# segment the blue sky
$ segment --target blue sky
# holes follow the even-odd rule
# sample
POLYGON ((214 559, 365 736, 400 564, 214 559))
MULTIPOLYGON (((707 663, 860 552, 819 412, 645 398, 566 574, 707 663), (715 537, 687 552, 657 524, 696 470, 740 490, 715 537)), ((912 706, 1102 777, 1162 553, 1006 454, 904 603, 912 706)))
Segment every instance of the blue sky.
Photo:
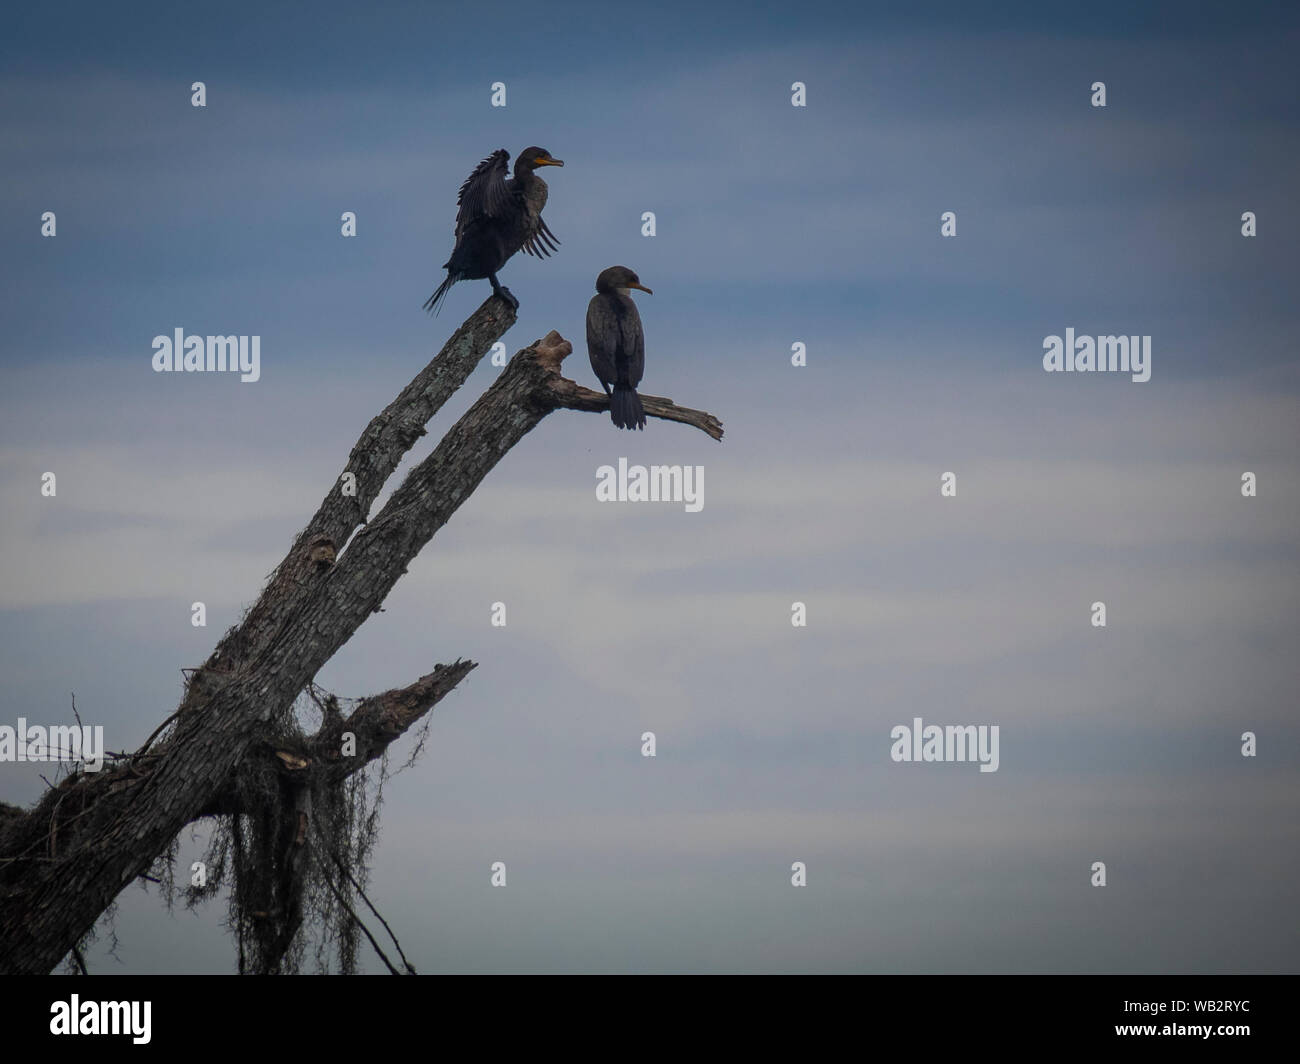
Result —
MULTIPOLYGON (((565 372, 591 387, 582 318, 599 269, 624 262, 656 293, 638 298, 648 340, 644 391, 715 412, 728 427, 724 444, 657 420, 634 437, 593 416, 554 413, 505 458, 320 679, 357 697, 413 680, 437 662, 468 655, 482 665, 437 711, 423 759, 389 785, 371 892, 421 971, 1294 971, 1298 733, 1294 721, 1300 385, 1296 346, 1297 14, 1280 6, 932 5, 842 7, 493 5, 488 48, 483 5, 336 8, 41 5, 11 16, 0 46, 0 498, 0 719, 65 720, 70 691, 116 749, 137 745, 176 705, 181 676, 241 614, 332 481, 358 434, 487 294, 486 281, 457 285, 437 320, 420 312, 450 249, 456 187, 488 151, 540 143, 561 158, 545 216, 563 245, 552 260, 512 259, 501 277, 523 303, 509 352, 554 328, 576 343, 565 372), (914 718, 1001 726, 1000 771, 891 763, 889 728, 914 718), (262 336, 260 382, 151 372, 151 338, 175 329, 262 336), (597 505, 595 468, 619 459, 706 466, 705 509, 597 505), (1153 379, 1044 374, 1041 341, 1065 331, 1152 335, 1153 379), (505 892, 487 887, 492 860, 512 869, 505 892), (809 862, 810 887, 789 887, 791 861, 809 862), (1091 861, 1108 861, 1110 886, 1088 886, 1091 861), (58 471, 58 499, 39 497, 39 474, 58 471), (642 731, 659 734, 659 758, 637 756, 642 731), (958 498, 939 499, 938 476, 958 472, 958 498), (1258 758, 1239 756, 1241 731, 1260 734, 1258 758), (1093 600, 1108 602, 1108 629, 1087 624, 1093 600), (1240 498, 1241 471, 1259 474, 1260 496, 1240 498), (808 602, 809 628, 788 625, 793 600, 808 602), (209 604, 207 629, 188 625, 193 600, 209 604), (358 237, 339 237, 342 211, 358 213, 358 237), (43 210, 58 213, 58 237, 39 237, 43 210), (791 82, 808 84, 808 108, 790 107, 791 82), (496 600, 510 609, 505 631, 487 625, 496 600), (189 106, 192 81, 207 83, 208 107, 189 106), (1107 82, 1108 107, 1088 105, 1094 80, 1107 82), (1259 236, 1240 236, 1243 210, 1257 212, 1259 236), (495 80, 507 82, 508 107, 488 106, 495 80), (807 343, 809 366, 789 366, 792 342, 807 343), (944 210, 957 212, 958 236, 939 237, 944 210)), ((219 909, 173 916, 135 888, 122 897, 118 971, 231 971, 219 909)), ((496 374, 486 363, 431 424, 417 461, 496 374)), ((29 766, 0 765, 0 797, 30 802, 44 786, 29 766)))

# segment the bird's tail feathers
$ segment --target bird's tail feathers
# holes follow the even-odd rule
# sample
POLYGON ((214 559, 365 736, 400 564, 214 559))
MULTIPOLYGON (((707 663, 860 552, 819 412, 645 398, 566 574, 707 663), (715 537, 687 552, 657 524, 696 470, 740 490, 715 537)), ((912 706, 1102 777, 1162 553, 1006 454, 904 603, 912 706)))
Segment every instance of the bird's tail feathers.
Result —
POLYGON ((615 384, 611 398, 611 415, 613 423, 617 428, 636 429, 644 429, 646 419, 640 398, 635 389, 627 385, 615 384))
POLYGON ((454 273, 450 273, 447 277, 425 303, 423 309, 431 313, 436 313, 440 308, 441 303, 452 286, 460 278, 454 273))

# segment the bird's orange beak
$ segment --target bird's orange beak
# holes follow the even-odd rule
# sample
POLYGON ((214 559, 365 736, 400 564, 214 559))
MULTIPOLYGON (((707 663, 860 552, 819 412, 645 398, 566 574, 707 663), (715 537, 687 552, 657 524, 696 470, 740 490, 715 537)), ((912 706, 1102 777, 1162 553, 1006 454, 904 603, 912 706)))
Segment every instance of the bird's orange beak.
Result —
POLYGON ((652 290, 638 283, 631 283, 627 287, 637 289, 645 292, 649 294, 653 294, 652 290))
POLYGON ((537 166, 557 166, 564 167, 564 161, 552 158, 538 158, 534 160, 537 166))

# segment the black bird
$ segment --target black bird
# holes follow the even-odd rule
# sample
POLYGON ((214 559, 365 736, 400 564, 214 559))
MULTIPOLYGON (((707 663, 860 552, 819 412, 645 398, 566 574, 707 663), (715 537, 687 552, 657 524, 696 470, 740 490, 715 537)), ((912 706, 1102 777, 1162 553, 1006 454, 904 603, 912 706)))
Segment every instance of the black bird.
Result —
POLYGON ((621 428, 644 429, 646 416, 635 388, 642 378, 644 367, 644 333, 637 308, 628 292, 633 288, 652 294, 651 290, 641 284, 636 273, 624 266, 614 266, 601 271, 596 280, 597 295, 589 302, 586 321, 588 349, 591 365, 607 394, 611 395, 611 415, 614 426, 621 428))
POLYGON ((479 164, 459 189, 454 249, 443 267, 449 274, 423 307, 428 311, 435 311, 453 284, 460 280, 488 278, 495 293, 518 309, 518 300, 498 282, 496 275, 510 257, 521 249, 537 257, 548 257, 559 243, 540 216, 549 196, 546 183, 534 173, 539 166, 564 166, 544 148, 528 147, 516 157, 513 178, 507 178, 509 155, 504 149, 496 151, 479 164))

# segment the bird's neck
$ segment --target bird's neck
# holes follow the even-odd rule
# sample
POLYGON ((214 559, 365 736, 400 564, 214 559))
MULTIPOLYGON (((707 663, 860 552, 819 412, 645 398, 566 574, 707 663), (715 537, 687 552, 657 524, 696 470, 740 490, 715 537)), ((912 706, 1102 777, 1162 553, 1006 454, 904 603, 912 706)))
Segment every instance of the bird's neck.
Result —
POLYGON ((529 170, 525 180, 516 180, 514 186, 515 193, 523 198, 530 211, 539 214, 546 204, 548 197, 548 188, 544 181, 529 170))

